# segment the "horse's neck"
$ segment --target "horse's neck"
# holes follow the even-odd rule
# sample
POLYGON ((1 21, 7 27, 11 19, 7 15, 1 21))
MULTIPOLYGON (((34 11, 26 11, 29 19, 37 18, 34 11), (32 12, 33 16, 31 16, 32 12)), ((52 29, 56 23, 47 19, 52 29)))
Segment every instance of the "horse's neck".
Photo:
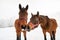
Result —
POLYGON ((42 27, 47 28, 48 28, 49 22, 49 21, 48 17, 41 15, 40 18, 42 18, 42 22, 40 23, 42 27))
POLYGON ((40 15, 41 20, 42 18, 42 23, 46 23, 44 22, 48 23, 49 21, 49 17, 48 16, 40 15))
POLYGON ((27 17, 20 17, 19 15, 19 19, 20 21, 23 20, 27 22, 27 17))
POLYGON ((43 15, 40 15, 39 20, 39 22, 43 24, 45 21, 45 20, 43 15))

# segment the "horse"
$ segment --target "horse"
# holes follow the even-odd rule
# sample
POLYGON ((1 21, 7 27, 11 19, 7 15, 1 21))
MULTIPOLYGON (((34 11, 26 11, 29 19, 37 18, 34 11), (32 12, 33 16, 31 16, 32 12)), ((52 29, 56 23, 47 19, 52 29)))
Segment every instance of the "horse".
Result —
POLYGON ((25 29, 27 24, 28 14, 27 9, 28 11, 28 6, 27 4, 25 8, 20 5, 22 4, 19 4, 19 18, 15 20, 15 23, 14 23, 16 31, 17 36, 17 40, 21 40, 21 32, 23 32, 24 36, 24 40, 28 40, 26 38, 26 30, 23 29, 25 29))
POLYGON ((49 18, 48 16, 40 15, 39 16, 39 12, 38 11, 36 15, 33 15, 31 12, 32 18, 31 16, 30 20, 28 24, 30 26, 28 26, 30 31, 31 30, 32 30, 38 27, 38 25, 40 25, 42 29, 44 36, 44 40, 47 40, 46 36, 46 32, 48 32, 50 34, 51 40, 55 40, 55 36, 57 27, 57 23, 55 19, 53 18, 49 18))

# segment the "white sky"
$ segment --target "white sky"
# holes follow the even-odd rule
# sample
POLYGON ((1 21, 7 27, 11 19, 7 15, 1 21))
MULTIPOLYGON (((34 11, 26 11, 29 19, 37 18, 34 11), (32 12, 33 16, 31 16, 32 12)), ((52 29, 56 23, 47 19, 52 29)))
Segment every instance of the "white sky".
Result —
POLYGON ((19 11, 18 6, 20 4, 18 3, 23 4, 21 5, 25 7, 28 3, 29 7, 28 11, 30 15, 32 11, 32 13, 36 13, 38 11, 41 13, 39 14, 48 15, 50 14, 51 15, 53 14, 51 13, 56 14, 57 13, 59 15, 59 13, 56 12, 58 12, 60 12, 60 1, 58 0, 0 0, 0 16, 5 18, 14 17, 12 16, 17 16, 19 11))
POLYGON ((0 0, 0 19, 7 19, 14 18, 18 18, 19 7, 18 9, 19 5, 19 2, 22 6, 26 7, 27 3, 29 5, 28 12, 29 16, 28 14, 29 18, 31 15, 31 13, 36 14, 37 10, 38 12, 39 10, 40 14, 45 15, 47 15, 51 18, 57 18, 58 21, 60 21, 59 16, 60 18, 60 0, 0 0))
MULTIPOLYGON (((58 29, 60 29, 60 0, 0 0, 0 19, 10 19, 10 18, 14 19, 15 18, 17 19, 18 18, 18 12, 19 12, 19 2, 22 6, 26 7, 27 3, 29 5, 28 12, 29 15, 28 15, 28 21, 31 16, 31 11, 33 14, 36 14, 37 11, 39 11, 40 14, 42 14, 42 15, 48 15, 50 18, 55 18, 57 20, 57 22, 59 25, 58 24, 59 28, 58 29)), ((1 35, 2 36, 2 38, 0 37, 0 39, 5 40, 3 38, 4 35, 3 36, 1 35)), ((32 34, 29 36, 31 38, 31 36, 34 34, 34 31, 33 34, 32 34)), ((1 32, 4 32, 6 34, 2 29, 1 32)), ((60 40, 59 36, 57 39, 60 40)), ((35 33, 37 33, 38 34, 37 31, 35 33)), ((59 32, 60 30, 58 30, 59 32)), ((37 40, 39 39, 37 38, 37 40)), ((56 33, 59 34, 59 33, 56 33)), ((35 34, 38 37, 37 35, 35 34)), ((11 33, 13 35, 12 33, 11 33)), ((6 30, 7 30, 7 29, 6 30)), ((39 31, 40 32, 40 31, 39 31)), ((1 34, 2 34, 2 33, 1 34)), ((6 36, 6 35, 5 36, 6 36)), ((7 35, 8 36, 8 35, 7 35)), ((15 36, 14 36, 15 37, 15 36)), ((40 36, 41 37, 41 36, 40 36)), ((12 37, 11 37, 12 38, 12 37)), ((33 37, 32 37, 33 38, 33 37)), ((8 39, 7 39, 8 40, 8 39)), ((32 39, 31 40, 32 40, 32 39)), ((36 39, 35 39, 36 40, 36 39)))

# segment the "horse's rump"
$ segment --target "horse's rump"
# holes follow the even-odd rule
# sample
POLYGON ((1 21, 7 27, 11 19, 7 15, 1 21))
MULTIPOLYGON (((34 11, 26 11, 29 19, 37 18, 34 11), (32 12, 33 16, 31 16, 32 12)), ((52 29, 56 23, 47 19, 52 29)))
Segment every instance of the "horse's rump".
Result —
POLYGON ((50 19, 49 22, 49 27, 52 29, 50 30, 55 30, 57 27, 57 23, 55 19, 50 19))

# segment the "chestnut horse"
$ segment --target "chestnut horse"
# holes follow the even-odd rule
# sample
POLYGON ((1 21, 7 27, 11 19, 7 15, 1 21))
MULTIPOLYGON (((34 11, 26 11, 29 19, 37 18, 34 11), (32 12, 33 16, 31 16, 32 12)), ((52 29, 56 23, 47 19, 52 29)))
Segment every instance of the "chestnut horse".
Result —
POLYGON ((25 29, 27 24, 27 19, 28 15, 27 11, 28 9, 28 5, 25 7, 27 8, 21 7, 21 4, 19 4, 19 11, 20 9, 19 14, 19 18, 15 20, 15 27, 17 35, 17 40, 21 40, 21 32, 23 32, 25 40, 26 40, 26 33, 25 29), (23 30, 22 31, 22 29, 23 29, 23 30))
POLYGON ((33 13, 31 19, 30 17, 30 22, 28 24, 30 28, 30 30, 32 30, 36 28, 37 26, 38 28, 39 23, 41 27, 44 35, 44 39, 47 40, 46 37, 46 32, 50 33, 51 40, 55 40, 55 36, 57 25, 57 23, 55 19, 51 18, 50 18, 47 16, 39 15, 39 12, 37 12, 37 15, 33 15, 33 13))

